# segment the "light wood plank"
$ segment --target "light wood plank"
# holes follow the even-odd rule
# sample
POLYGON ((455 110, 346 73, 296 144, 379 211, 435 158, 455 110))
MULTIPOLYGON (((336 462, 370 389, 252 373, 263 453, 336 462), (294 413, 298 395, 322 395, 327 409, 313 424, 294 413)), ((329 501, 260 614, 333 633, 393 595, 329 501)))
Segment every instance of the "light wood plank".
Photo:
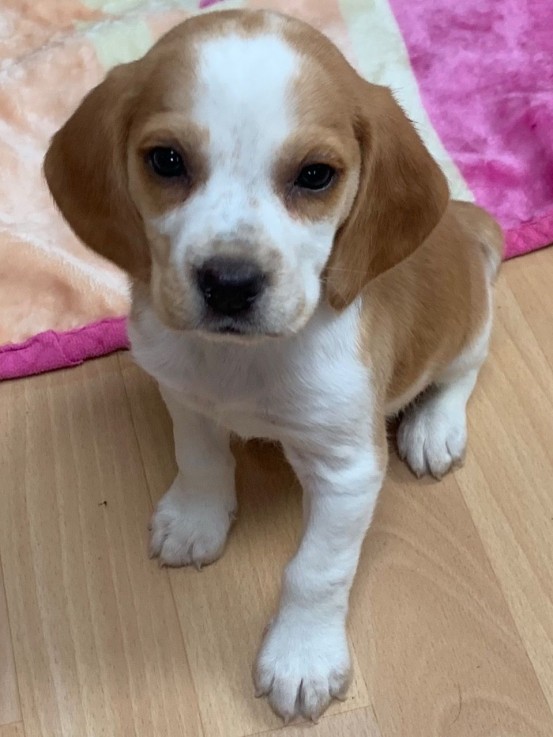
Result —
MULTIPOLYGON (((0 725, 5 725, 21 720, 21 714, 13 653, 11 641, 11 637, 2 571, 2 567, 0 564, 0 725)), ((3 467, 0 472, 2 478, 6 478, 2 471, 8 471, 3 467)))
POLYGON ((318 724, 296 725, 289 726, 285 729, 261 733, 255 737, 270 737, 274 735, 281 735, 285 737, 383 737, 379 729, 374 715, 370 709, 364 708, 359 708, 346 713, 323 717, 318 724))
MULTIPOLYGON (((209 737, 240 737, 279 726, 281 722, 269 709, 265 701, 254 699, 251 670, 262 633, 276 605, 282 569, 295 550, 301 523, 300 498, 296 481, 275 450, 267 447, 259 458, 257 446, 239 446, 235 448, 239 466, 238 477, 240 521, 233 531, 223 558, 200 573, 189 568, 169 571, 198 698, 203 725, 209 737)), ((137 433, 141 444, 145 467, 154 500, 162 494, 173 480, 175 472, 171 425, 154 383, 124 358, 123 365, 137 433)), ((330 714, 369 704, 366 687, 358 667, 354 652, 354 679, 347 702, 332 704, 330 714)))
POLYGON ((393 458, 371 532, 365 546, 352 599, 351 629, 381 732, 386 737, 540 737, 553 734, 553 719, 454 476, 449 476, 440 483, 415 480, 401 462, 393 458))
MULTIPOLYGON (((465 469, 458 475, 458 481, 468 504, 549 704, 553 707, 553 535, 553 372, 544 355, 545 344, 539 344, 536 335, 542 333, 543 314, 518 303, 507 283, 503 281, 498 291, 498 313, 492 358, 487 367, 470 410, 471 448, 465 469)), ((542 260, 542 269, 553 281, 553 252, 549 250, 548 261, 542 260)), ((527 290, 529 304, 535 305, 532 290, 527 290)), ((520 261, 512 266, 525 266, 520 261)))
MULTIPOLYGON (((518 307, 526 319, 524 326, 518 321, 525 332, 529 330, 534 336, 549 365, 553 367, 553 331, 552 327, 553 313, 553 246, 527 256, 523 259, 517 259, 504 265, 500 282, 505 284, 517 301, 518 307)), ((499 316, 505 315, 505 324, 513 327, 514 317, 511 313, 507 304, 499 304, 499 316)))
POLYGON ((25 732, 22 723, 12 723, 0 727, 0 737, 25 737, 25 732))
POLYGON ((3 468, 10 468, 3 489, 3 512, 0 518, 0 542, 26 737, 124 737, 198 736, 203 733, 168 578, 146 556, 147 526, 151 508, 117 357, 110 357, 73 370, 0 385, 0 401, 8 433, 1 450, 3 468))
MULTIPOLYGON (((351 633, 362 691, 344 705, 352 710, 365 695, 365 682, 383 737, 438 737, 451 736, 540 737, 553 733, 553 719, 454 477, 436 485, 414 480, 400 463, 393 461, 376 519, 366 545, 352 598, 351 633)), ((276 450, 264 444, 236 447, 241 512, 224 558, 199 575, 194 571, 172 571, 171 576, 206 731, 214 735, 251 734, 257 724, 273 725, 264 703, 252 702, 249 670, 261 628, 274 603, 280 571, 295 545, 300 522, 299 491, 291 473, 276 450), (214 689, 214 673, 220 680, 214 689)), ((124 370, 147 474, 154 496, 160 495, 174 475, 170 424, 155 387, 124 359, 124 370)))
MULTIPOLYGON (((498 289, 498 319, 492 354, 469 410, 470 446, 465 467, 439 484, 416 481, 394 458, 371 533, 366 542, 352 598, 350 625, 357 675, 349 700, 333 709, 317 725, 280 726, 263 700, 254 701, 249 672, 262 629, 274 605, 282 567, 296 545, 300 524, 299 491, 290 471, 274 448, 253 444, 238 448, 241 513, 224 559, 204 571, 161 571, 146 558, 147 524, 151 510, 148 488, 156 500, 174 477, 171 425, 154 384, 132 365, 127 355, 102 360, 72 371, 0 385, 0 473, 3 479, 0 544, 26 737, 150 736, 231 737, 282 732, 293 737, 549 737, 553 732, 553 718, 544 693, 553 705, 553 582, 551 541, 553 533, 553 331, 548 327, 552 315, 553 250, 507 264, 498 289)), ((15 723, 0 728, 0 737, 25 737, 18 716, 15 723)), ((0 648, 9 643, 10 629, 2 631, 2 592, 0 586, 0 648)))

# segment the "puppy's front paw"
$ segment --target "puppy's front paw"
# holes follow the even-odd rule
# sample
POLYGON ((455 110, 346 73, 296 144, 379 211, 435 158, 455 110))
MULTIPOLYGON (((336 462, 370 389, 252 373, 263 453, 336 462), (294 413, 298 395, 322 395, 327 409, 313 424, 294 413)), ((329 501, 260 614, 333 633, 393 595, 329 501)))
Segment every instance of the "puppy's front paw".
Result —
POLYGON ((461 465, 464 458, 467 438, 465 407, 450 406, 438 395, 408 408, 399 427, 397 440, 400 457, 406 462, 415 475, 419 477, 429 473, 439 480, 455 466, 461 465))
POLYGON ((161 564, 177 567, 192 564, 198 568, 213 562, 221 556, 234 515, 234 509, 229 507, 228 498, 216 494, 184 491, 179 487, 178 478, 159 502, 152 518, 150 548, 150 557, 159 557, 161 564))
POLYGON ((345 628, 342 622, 318 624, 311 619, 290 614, 279 615, 268 631, 258 655, 254 671, 254 680, 257 696, 266 695, 273 710, 287 722, 299 715, 315 721, 323 712, 333 698, 343 699, 350 682, 351 664, 345 628))

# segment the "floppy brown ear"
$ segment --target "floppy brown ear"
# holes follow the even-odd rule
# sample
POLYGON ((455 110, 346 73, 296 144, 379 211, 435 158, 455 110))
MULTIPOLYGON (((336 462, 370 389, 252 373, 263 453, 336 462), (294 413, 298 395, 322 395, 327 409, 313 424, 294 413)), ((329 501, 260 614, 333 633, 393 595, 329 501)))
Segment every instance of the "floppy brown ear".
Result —
POLYGON ((376 86, 360 80, 360 92, 362 99, 358 106, 357 133, 362 159, 358 191, 349 216, 338 232, 326 270, 326 295, 334 309, 342 309, 351 303, 369 281, 397 264, 418 248, 441 219, 449 199, 448 186, 444 175, 425 147, 414 128, 387 88, 376 86))
POLYGON ((105 80, 88 94, 66 124, 54 135, 44 161, 45 177, 56 204, 75 233, 88 246, 132 274, 138 275, 148 270, 149 256, 142 220, 130 198, 127 185, 126 143, 132 112, 136 74, 133 63, 114 68, 105 80))

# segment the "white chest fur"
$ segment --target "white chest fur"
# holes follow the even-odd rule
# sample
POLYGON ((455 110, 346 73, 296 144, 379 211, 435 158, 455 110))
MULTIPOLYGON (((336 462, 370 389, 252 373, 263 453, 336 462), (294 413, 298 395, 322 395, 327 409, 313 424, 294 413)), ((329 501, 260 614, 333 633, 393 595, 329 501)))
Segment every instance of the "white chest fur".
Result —
POLYGON ((355 305, 339 316, 323 305, 300 335, 281 339, 267 339, 251 344, 209 340, 191 333, 181 333, 162 326, 150 308, 146 308, 131 321, 130 333, 135 359, 177 401, 200 413, 205 414, 242 437, 262 437, 283 441, 295 438, 303 443, 316 438, 318 442, 331 442, 336 433, 351 432, 353 425, 367 418, 367 404, 370 400, 369 370, 361 361, 357 344, 359 312, 355 305))

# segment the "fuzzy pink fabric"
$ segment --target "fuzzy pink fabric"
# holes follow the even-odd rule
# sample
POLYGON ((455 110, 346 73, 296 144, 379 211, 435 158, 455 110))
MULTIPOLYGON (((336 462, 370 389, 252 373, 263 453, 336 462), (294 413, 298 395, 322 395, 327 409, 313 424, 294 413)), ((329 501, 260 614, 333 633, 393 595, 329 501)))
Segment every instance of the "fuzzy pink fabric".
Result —
POLYGON ((78 365, 89 359, 102 356, 124 348, 128 348, 128 340, 126 330, 126 318, 109 318, 86 326, 65 332, 48 331, 37 334, 20 344, 0 346, 0 380, 11 379, 78 365))
POLYGON ((517 256, 553 242, 553 2, 546 0, 467 0, 458 3, 447 0, 390 0, 405 41, 426 109, 444 145, 456 163, 479 203, 495 215, 507 233, 507 257, 517 256))

